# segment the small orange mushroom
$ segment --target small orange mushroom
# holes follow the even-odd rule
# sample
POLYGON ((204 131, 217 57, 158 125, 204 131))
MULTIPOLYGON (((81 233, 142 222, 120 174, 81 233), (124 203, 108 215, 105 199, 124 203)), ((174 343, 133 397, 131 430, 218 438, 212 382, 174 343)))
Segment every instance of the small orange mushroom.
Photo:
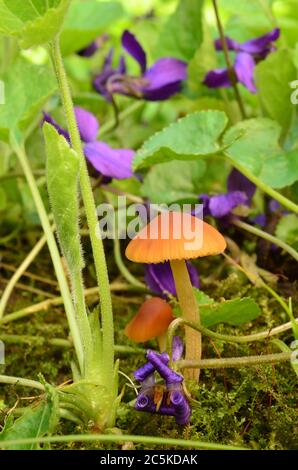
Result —
POLYGON ((158 338, 159 345, 162 353, 165 349, 165 334, 169 325, 174 319, 171 306, 164 300, 158 297, 153 297, 146 300, 141 306, 137 313, 127 325, 125 329, 125 334, 131 339, 136 342, 144 342, 154 338, 158 338))
MULTIPOLYGON (((190 280, 185 260, 200 257, 220 254, 226 249, 226 243, 224 237, 212 226, 207 223, 188 213, 178 212, 163 212, 146 225, 128 245, 126 251, 127 258, 134 262, 155 263, 170 261, 179 301, 183 316, 186 320, 200 323, 199 309, 190 280)), ((185 330, 186 350, 186 360, 201 360, 201 334, 187 326, 185 330)), ((185 376, 198 380, 200 369, 187 369, 185 376)))

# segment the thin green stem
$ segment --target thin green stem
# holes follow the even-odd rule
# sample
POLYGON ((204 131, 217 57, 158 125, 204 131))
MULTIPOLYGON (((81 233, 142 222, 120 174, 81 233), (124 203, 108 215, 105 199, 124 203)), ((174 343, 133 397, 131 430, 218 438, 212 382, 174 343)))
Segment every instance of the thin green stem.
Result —
POLYGON ((40 382, 28 379, 17 377, 2 375, 0 375, 0 383, 4 384, 17 385, 23 386, 26 387, 35 388, 39 390, 44 391, 45 389, 44 384, 43 386, 40 382))
POLYGON ((235 75, 234 69, 230 60, 228 47, 220 17, 219 11, 217 3, 217 0, 212 0, 218 28, 219 33, 225 58, 226 63, 229 75, 230 81, 234 90, 235 96, 238 103, 241 114, 243 119, 246 119, 246 114, 243 102, 238 87, 235 75))
MULTIPOLYGON (((213 339, 218 340, 225 342, 236 343, 246 343, 258 341, 265 340, 289 330, 292 328, 292 323, 291 321, 270 330, 267 330, 249 335, 237 336, 217 333, 202 326, 194 322, 187 321, 182 318, 178 318, 171 323, 168 329, 167 338, 167 350, 170 352, 173 339, 176 330, 179 326, 183 325, 187 325, 195 330, 199 331, 203 334, 213 339)), ((298 317, 294 321, 298 326, 298 317)))
POLYGON ((259 188, 264 192, 279 202, 283 206, 294 213, 298 214, 298 205, 293 202, 278 192, 273 189, 263 182, 257 177, 238 162, 230 157, 226 152, 223 152, 223 155, 229 160, 231 164, 259 188))
POLYGON ((236 226, 244 230, 268 241, 278 246, 288 253, 297 261, 298 261, 298 252, 293 248, 286 243, 274 236, 258 228, 244 222, 238 219, 234 219, 232 223, 236 226))
MULTIPOLYGON (((63 304, 63 297, 59 296, 52 299, 48 299, 44 301, 29 306, 12 313, 6 315, 0 320, 0 324, 6 324, 12 321, 15 321, 26 316, 40 312, 49 310, 50 307, 58 306, 63 304)), ((110 286, 112 291, 118 292, 125 291, 138 291, 141 289, 138 287, 129 285, 121 283, 114 283, 110 286)), ((98 287, 93 287, 85 290, 84 293, 85 297, 88 296, 93 296, 98 297, 98 287)))
MULTIPOLYGON (((6 306, 12 292, 16 284, 26 270, 47 242, 47 238, 44 234, 28 254, 21 264, 19 266, 13 275, 10 279, 2 295, 0 302, 0 319, 2 318, 5 312, 6 306)), ((50 230, 54 230, 54 226, 52 226, 50 230)))
POLYGON ((72 98, 66 74, 60 49, 59 38, 56 38, 53 43, 53 59, 65 113, 68 125, 69 132, 73 149, 76 151, 80 158, 80 187, 90 233, 91 242, 100 296, 101 316, 101 321, 103 336, 103 362, 105 370, 105 379, 110 387, 113 379, 114 359, 114 335, 112 306, 107 268, 103 244, 101 236, 98 232, 98 223, 95 203, 88 173, 87 166, 77 125, 72 98))
MULTIPOLYGON (((144 106, 144 102, 142 101, 137 101, 123 111, 119 113, 118 118, 119 123, 135 112, 140 109, 144 106)), ((115 123, 115 119, 114 119, 107 122, 101 126, 99 132, 99 136, 101 137, 106 134, 110 131, 113 130, 115 123)))
POLYGON ((44 231, 54 267, 62 297, 75 349, 81 370, 83 370, 84 358, 83 350, 80 333, 76 319, 75 311, 73 307, 72 300, 67 281, 62 264, 59 252, 45 208, 34 177, 24 148, 14 144, 14 149, 17 155, 21 166, 23 170, 34 201, 44 231))
POLYGON ((20 335, 16 335, 4 334, 0 333, 0 340, 7 344, 28 344, 33 345, 35 344, 39 346, 42 345, 49 345, 57 347, 68 348, 72 347, 74 345, 69 340, 61 338, 51 338, 49 339, 45 337, 38 336, 20 335))
POLYGON ((257 366, 265 364, 276 364, 282 362, 291 361, 292 352, 286 352, 284 353, 278 353, 265 355, 255 356, 250 356, 236 357, 220 359, 207 359, 198 361, 184 360, 175 362, 178 369, 192 368, 207 369, 212 368, 210 369, 232 368, 252 366, 257 366))
POLYGON ((167 438, 156 436, 125 435, 125 434, 120 435, 114 434, 109 435, 107 434, 77 434, 75 435, 69 435, 61 436, 61 435, 38 438, 29 438, 1 441, 0 446, 2 448, 24 444, 61 442, 109 442, 113 443, 120 442, 118 443, 128 442, 141 443, 149 445, 168 446, 197 449, 222 450, 249 450, 239 446, 223 445, 215 443, 211 443, 194 440, 167 438))
POLYGON ((123 262, 123 260, 121 255, 120 242, 119 240, 116 236, 113 241, 114 243, 114 256, 116 264, 120 272, 124 278, 125 279, 131 284, 137 287, 143 288, 146 289, 146 286, 131 274, 123 262))

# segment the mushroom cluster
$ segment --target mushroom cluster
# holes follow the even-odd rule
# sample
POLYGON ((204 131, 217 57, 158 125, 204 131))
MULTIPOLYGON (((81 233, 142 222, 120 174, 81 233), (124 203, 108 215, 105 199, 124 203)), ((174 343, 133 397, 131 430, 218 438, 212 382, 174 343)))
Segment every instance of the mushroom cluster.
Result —
MULTIPOLYGON (((170 261, 182 315, 185 320, 195 322, 200 325, 199 307, 194 294, 186 264, 186 260, 207 256, 220 254, 226 249, 226 243, 224 237, 211 225, 188 213, 178 212, 162 212, 146 225, 127 246, 126 255, 129 260, 140 263, 157 263, 170 261)), ((186 360, 201 360, 201 333, 187 326, 185 330, 186 360)), ((187 369, 185 376, 190 379, 198 380, 200 371, 196 369, 187 369)))

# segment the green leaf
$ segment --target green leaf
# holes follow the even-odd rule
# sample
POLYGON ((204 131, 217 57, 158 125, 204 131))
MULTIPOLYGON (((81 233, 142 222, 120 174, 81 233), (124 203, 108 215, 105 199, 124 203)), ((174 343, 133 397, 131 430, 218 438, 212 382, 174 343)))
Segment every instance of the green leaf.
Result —
POLYGON ((261 313, 259 306, 250 298, 234 299, 225 301, 218 303, 198 289, 194 288, 195 295, 200 306, 200 313, 202 325, 207 328, 220 323, 226 323, 233 326, 237 326, 251 321, 258 317, 261 313))
POLYGON ((172 203, 176 201, 193 199, 197 201, 200 191, 200 181, 205 173, 206 167, 206 163, 200 159, 196 161, 172 161, 165 163, 155 165, 148 173, 144 179, 142 190, 142 194, 150 199, 151 203, 172 203))
POLYGON ((90 0, 83 2, 77 0, 72 2, 66 17, 64 27, 61 36, 61 49, 63 54, 66 55, 76 51, 78 51, 86 46, 94 40, 101 34, 107 31, 109 27, 124 15, 122 4, 115 2, 108 2, 102 3, 95 0, 90 0))
MULTIPOLYGON (((54 390, 52 392, 47 394, 47 398, 43 399, 37 406, 29 407, 25 411, 21 417, 12 423, 12 419, 8 419, 3 430, 0 434, 0 448, 1 446, 1 442, 26 438, 36 438, 41 437, 53 431, 57 423, 58 417, 58 399, 54 390)), ((38 444, 19 444, 17 445, 12 445, 7 448, 9 450, 38 450, 38 444)))
POLYGON ((192 160, 217 153, 220 149, 218 141, 227 124, 227 118, 224 112, 217 111, 203 111, 190 114, 167 127, 152 136, 146 141, 138 152, 134 160, 133 165, 135 170, 147 167, 153 164, 165 162, 172 160, 192 160))
POLYGON ((26 125, 40 109, 45 101, 56 91, 57 85, 51 65, 35 65, 30 63, 23 59, 18 59, 10 68, 6 75, 2 77, 5 87, 5 104, 0 106, 0 139, 8 141, 10 132, 13 132, 25 128, 26 125))
POLYGON ((283 215, 283 216, 278 223, 275 234, 279 239, 298 249, 298 217, 294 214, 283 215))
POLYGON ((159 57, 168 56, 187 61, 193 57, 202 40, 202 12, 203 0, 180 0, 180 1, 176 10, 165 25, 161 32, 157 45, 156 51, 159 57))
POLYGON ((7 35, 16 36, 20 41, 20 47, 27 48, 47 43, 53 39, 59 33, 63 23, 65 15, 70 4, 71 0, 32 0, 28 1, 20 0, 0 0, 0 33, 7 35))
POLYGON ((291 102, 291 95, 293 91, 289 85, 297 77, 297 73, 293 61, 293 56, 292 52, 286 49, 282 49, 270 55, 266 60, 259 63, 256 67, 255 74, 258 91, 258 95, 261 105, 267 116, 278 122, 282 128, 282 137, 286 136, 292 124, 296 109, 291 102))
POLYGON ((281 130, 280 126, 276 122, 266 118, 256 118, 239 123, 228 130, 224 137, 223 141, 225 145, 230 145, 226 152, 231 159, 239 163, 245 168, 251 172, 267 185, 273 188, 282 188, 290 185, 298 180, 298 149, 294 149, 285 153, 279 144, 281 130))
POLYGON ((79 230, 78 178, 79 178, 79 157, 70 147, 64 137, 60 135, 52 125, 45 123, 43 129, 46 143, 47 163, 47 186, 61 249, 66 260, 71 273, 80 271, 83 267, 83 260, 81 250, 79 230))

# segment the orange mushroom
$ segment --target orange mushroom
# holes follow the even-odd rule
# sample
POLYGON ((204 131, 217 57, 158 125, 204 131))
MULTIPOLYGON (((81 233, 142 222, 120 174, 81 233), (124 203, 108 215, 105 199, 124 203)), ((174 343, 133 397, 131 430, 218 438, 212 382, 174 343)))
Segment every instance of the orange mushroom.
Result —
MULTIPOLYGON (((190 280, 185 260, 222 253, 226 247, 225 239, 216 229, 207 223, 188 213, 178 212, 163 212, 152 220, 148 225, 144 227, 128 245, 126 251, 127 258, 134 262, 149 263, 156 263, 170 261, 177 293, 183 316, 186 320, 200 323, 199 309, 190 280)), ((185 327, 186 360, 199 360, 201 356, 201 334, 193 329, 185 327)), ((198 380, 200 369, 187 369, 185 376, 198 380)))
POLYGON ((171 306, 164 300, 158 297, 153 297, 146 300, 141 306, 137 313, 127 325, 125 329, 125 334, 131 339, 136 342, 144 342, 154 338, 157 338, 161 352, 165 351, 165 334, 169 325, 174 319, 171 306))

